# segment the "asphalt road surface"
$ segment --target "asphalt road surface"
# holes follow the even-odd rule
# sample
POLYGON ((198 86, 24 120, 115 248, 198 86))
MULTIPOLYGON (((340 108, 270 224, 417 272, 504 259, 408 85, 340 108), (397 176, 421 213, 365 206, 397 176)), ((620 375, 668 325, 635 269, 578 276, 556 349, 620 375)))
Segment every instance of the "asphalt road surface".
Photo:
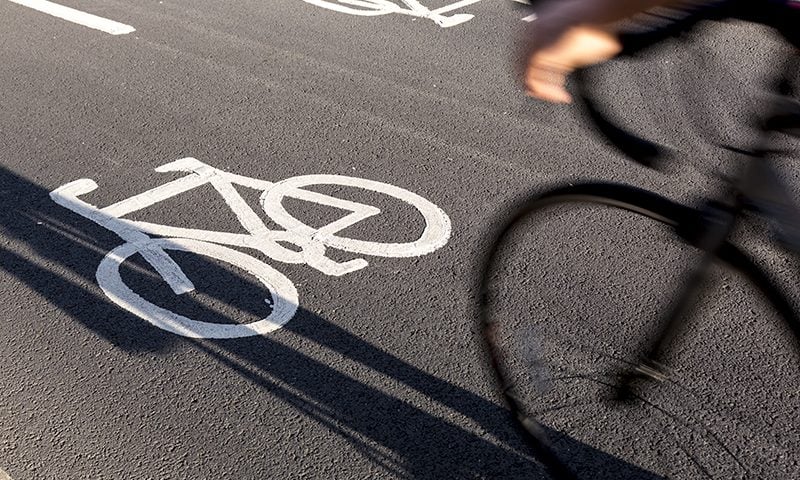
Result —
MULTIPOLYGON (((694 140, 689 116, 673 111, 679 97, 669 87, 711 83, 713 113, 702 122, 724 137, 740 139, 736 109, 774 63, 781 47, 762 28, 737 24, 713 26, 701 42, 734 73, 714 74, 679 47, 665 47, 651 63, 610 70, 600 83, 630 123, 697 155, 661 173, 631 163, 591 133, 573 107, 545 105, 525 98, 511 71, 513 33, 525 15, 508 2, 423 0, 433 17, 396 0, 407 12, 386 13, 362 3, 285 0, 225 2, 202 0, 63 0, 61 4, 117 23, 37 7, 45 3, 0 0, 0 459, 0 478, 26 479, 547 478, 511 425, 489 375, 476 331, 476 268, 487 246, 485 234, 507 204, 530 191, 587 178, 629 183, 683 201, 716 184, 705 174, 727 164, 694 140), (679 127, 657 127, 671 112, 679 127)), ((723 468, 705 473, 717 478, 800 478, 800 362, 754 289, 731 274, 720 272, 719 292, 702 307, 709 329, 684 341, 677 385, 702 398, 689 430, 724 452, 723 468)), ((510 289, 510 298, 526 299, 539 270, 567 272, 610 258, 581 245, 559 246, 560 239, 581 240, 582 228, 564 222, 551 228, 540 257, 510 289)), ((665 451, 660 438, 687 432, 666 428, 624 438, 622 448, 676 467, 676 477, 701 478, 706 459, 682 435, 665 451)), ((662 270, 630 269, 651 249, 645 234, 633 234, 634 246, 596 283, 619 277, 637 287, 624 300, 650 299, 669 284, 653 280, 662 270)), ((797 262, 752 241, 752 252, 797 300, 797 262)), ((659 471, 597 446, 598 456, 629 478, 658 478, 659 471)), ((636 230, 609 221, 584 227, 612 240, 636 230)), ((660 250, 646 260, 671 267, 680 263, 660 250)), ((786 162, 783 177, 797 192, 798 170, 786 162)), ((610 303, 585 306, 592 314, 617 307, 610 303)), ((598 428, 617 428, 598 415, 598 428)))

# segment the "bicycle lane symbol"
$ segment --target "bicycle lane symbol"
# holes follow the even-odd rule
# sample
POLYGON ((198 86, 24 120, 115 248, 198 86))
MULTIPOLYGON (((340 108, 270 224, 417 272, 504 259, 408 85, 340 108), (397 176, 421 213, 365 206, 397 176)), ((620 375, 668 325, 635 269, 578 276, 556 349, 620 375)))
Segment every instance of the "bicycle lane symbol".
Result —
POLYGON ((192 158, 184 158, 156 168, 156 172, 183 172, 187 175, 104 208, 99 208, 79 198, 99 187, 91 179, 80 179, 59 187, 49 194, 53 201, 117 234, 125 242, 106 254, 97 269, 96 278, 105 295, 117 305, 156 326, 172 333, 193 338, 236 338, 269 333, 282 327, 294 316, 299 306, 299 296, 294 283, 278 270, 256 258, 231 247, 253 249, 276 261, 291 264, 305 264, 326 275, 338 277, 368 267, 368 262, 361 257, 339 263, 326 256, 326 248, 332 248, 356 254, 383 257, 413 257, 428 254, 444 246, 450 238, 451 224, 446 213, 428 200, 407 190, 388 184, 360 178, 335 175, 309 175, 294 177, 275 183, 229 173, 192 158), (246 324, 218 324, 191 319, 149 302, 126 285, 120 274, 121 264, 134 254, 140 254, 178 295, 193 291, 194 285, 168 253, 167 250, 188 252, 213 258, 237 267, 251 274, 269 291, 271 311, 266 318, 246 324), (337 235, 341 231, 381 212, 378 208, 304 189, 316 185, 334 185, 358 188, 384 194, 409 204, 419 212, 425 221, 424 229, 418 240, 402 243, 386 243, 355 239, 337 235), (246 234, 177 227, 121 218, 130 214, 207 184, 211 185, 235 214, 246 234), (311 227, 290 214, 282 204, 287 197, 337 208, 350 213, 320 228, 311 227), (271 230, 236 190, 236 185, 261 191, 260 205, 269 218, 285 230, 271 230), (297 248, 286 248, 285 243, 297 248))
POLYGON ((400 0, 405 8, 389 0, 302 0, 307 3, 331 10, 352 15, 363 16, 376 16, 397 13, 431 20, 441 27, 446 28, 461 24, 475 17, 471 14, 460 14, 444 15, 445 13, 477 3, 482 0, 464 0, 432 10, 424 6, 417 0, 400 0))

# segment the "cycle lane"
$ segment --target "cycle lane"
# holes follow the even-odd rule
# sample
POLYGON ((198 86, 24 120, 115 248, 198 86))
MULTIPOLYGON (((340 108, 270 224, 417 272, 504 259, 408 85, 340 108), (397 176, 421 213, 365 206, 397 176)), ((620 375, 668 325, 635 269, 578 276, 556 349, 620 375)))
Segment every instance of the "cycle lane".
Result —
MULTIPOLYGON (((119 312, 109 308, 99 295, 92 278, 92 271, 104 249, 119 242, 95 228, 85 229, 86 224, 51 208, 50 204, 42 201, 41 194, 65 181, 68 175, 78 179, 77 173, 91 165, 92 176, 105 186, 110 185, 111 189, 102 191, 98 203, 103 204, 153 186, 150 165, 137 164, 141 173, 139 179, 122 179, 118 173, 108 172, 109 167, 131 169, 135 157, 155 159, 158 155, 146 150, 156 142, 152 139, 139 146, 121 131, 131 128, 123 119, 103 126, 91 122, 97 115, 96 109, 108 108, 112 111, 120 105, 103 105, 103 99, 115 96, 103 91, 101 78, 106 78, 104 74, 90 68, 86 72, 79 69, 69 70, 56 57, 49 68, 60 73, 64 71, 85 75, 81 81, 91 93, 86 98, 100 98, 100 102, 80 101, 81 91, 68 90, 68 96, 43 98, 19 103, 9 101, 14 122, 8 117, 4 129, 13 140, 6 144, 4 158, 19 158, 9 162, 17 170, 21 170, 48 187, 44 188, 9 171, 2 184, 20 187, 8 192, 7 205, 12 206, 6 221, 4 235, 18 251, 8 252, 6 274, 15 279, 4 296, 29 297, 32 289, 54 308, 43 307, 37 302, 29 303, 37 313, 22 315, 17 313, 8 316, 20 318, 20 322, 6 326, 12 329, 8 337, 14 340, 8 359, 32 358, 35 365, 17 365, 6 370, 18 374, 16 387, 7 389, 18 401, 20 420, 25 419, 29 413, 31 418, 16 425, 12 438, 17 441, 8 447, 18 452, 28 450, 18 457, 16 469, 24 475, 35 476, 73 475, 121 476, 131 472, 120 467, 124 464, 135 469, 138 463, 143 472, 160 472, 159 468, 165 468, 160 459, 174 459, 197 445, 209 443, 211 451, 197 452, 188 459, 194 461, 194 468, 182 460, 174 468, 184 473, 194 471, 201 476, 212 468, 233 468, 223 457, 236 457, 237 449, 253 451, 258 443, 265 442, 264 427, 268 425, 271 434, 285 439, 287 429, 275 425, 286 423, 285 419, 295 419, 296 415, 287 412, 291 407, 283 406, 284 415, 277 414, 278 419, 268 422, 262 419, 259 426, 248 426, 245 432, 252 434, 252 440, 235 442, 230 436, 212 442, 209 436, 218 435, 220 417, 231 413, 225 407, 231 399, 223 396, 216 402, 210 402, 197 413, 189 412, 190 419, 201 423, 203 427, 189 433, 190 439, 180 440, 179 432, 187 428, 185 419, 178 418, 178 412, 186 414, 186 409, 165 408, 158 399, 187 399, 197 401, 198 382, 211 395, 214 391, 212 379, 230 377, 230 369, 206 375, 203 371, 208 365, 203 366, 196 372, 197 365, 180 355, 180 344, 170 339, 162 345, 158 335, 144 335, 137 330, 143 326, 135 321, 126 326, 123 317, 121 325, 107 319, 119 319, 119 312), (186 369, 181 375, 168 366, 154 367, 164 361, 162 349, 173 352, 186 369), (168 387, 173 385, 162 378, 172 381, 179 378, 195 378, 182 394, 170 392, 168 387), (133 153, 128 161, 112 159, 105 149, 112 144, 114 153, 130 148, 133 153), (71 118, 67 125, 51 125, 52 118, 41 114, 48 111, 54 111, 71 118), (37 171, 41 167, 28 163, 31 158, 50 158, 51 170, 46 172, 37 171), (22 341, 26 336, 48 347, 44 350, 32 348, 29 342, 22 341), (44 328, 35 319, 52 318, 58 325, 44 328), (36 411, 53 412, 43 416, 21 406, 26 404, 36 406, 36 411), (85 136, 89 145, 79 145, 70 139, 85 136), (33 369, 38 371, 28 382, 24 381, 24 373, 33 369), (72 157, 83 159, 80 165, 73 165, 72 157), (123 399, 117 404, 109 401, 109 396, 123 399), (103 352, 99 361, 94 360, 98 349, 103 352), (66 344, 62 344, 63 335, 73 340, 66 344), (43 455, 43 450, 52 450, 50 458, 43 455), (135 353, 141 349, 148 352, 149 347, 153 349, 152 353, 135 353), (139 383, 150 385, 151 389, 137 387, 139 383), (156 357, 142 363, 142 356, 147 360, 151 354, 156 357), (208 414, 215 411, 224 412, 218 415, 208 414), (198 458, 201 453, 206 454, 208 458, 198 458), (103 461, 109 461, 110 465, 102 465, 103 461), (221 452, 212 452, 215 446, 221 452), (55 179, 57 175, 64 177, 60 180, 55 179), (128 371, 140 373, 127 375, 128 371), (169 453, 171 448, 179 453, 169 453), (68 349, 61 354, 61 348, 68 349), (129 389, 132 384, 138 388, 129 389), (142 375, 142 371, 152 373, 142 375)), ((342 346, 322 336, 315 343, 330 343, 330 353, 318 354, 319 347, 310 346, 310 353, 296 353, 296 348, 268 348, 271 343, 260 339, 256 346, 241 347, 242 351, 230 354, 223 348, 213 352, 223 357, 219 352, 248 360, 247 367, 261 372, 258 377, 251 373, 241 373, 239 380, 232 380, 231 390, 244 390, 252 395, 251 402, 263 404, 274 403, 275 397, 258 392, 272 388, 278 398, 286 398, 285 403, 298 405, 305 409, 312 408, 305 404, 320 403, 325 414, 334 418, 333 427, 330 420, 317 423, 300 420, 301 425, 291 429, 296 434, 301 431, 319 432, 321 425, 337 430, 353 430, 357 433, 340 433, 331 439, 324 427, 321 436, 327 440, 326 445, 346 444, 321 457, 289 461, 285 460, 298 445, 294 443, 284 449, 274 447, 281 444, 280 440, 266 439, 282 460, 276 459, 266 466, 251 463, 237 464, 236 474, 243 478, 255 475, 263 469, 323 469, 329 456, 341 455, 370 472, 374 463, 350 459, 356 446, 366 442, 369 449, 388 449, 392 456, 400 458, 400 464, 410 463, 406 468, 436 471, 432 466, 433 459, 425 460, 431 453, 417 452, 418 446, 413 447, 409 434, 392 427, 377 428, 373 416, 382 412, 399 412, 405 417, 419 419, 417 423, 409 421, 407 425, 423 431, 439 431, 442 427, 438 414, 432 417, 423 410, 407 407, 405 401, 398 403, 392 397, 407 398, 410 392, 397 383, 396 377, 406 378, 405 383, 416 383, 415 388, 424 392, 442 392, 435 394, 458 411, 467 412, 467 417, 483 416, 484 407, 477 407, 484 401, 458 389, 452 390, 449 382, 437 379, 387 352, 386 345, 379 348, 368 347, 361 338, 349 338, 347 358, 360 357, 367 366, 364 377, 354 381, 335 373, 337 368, 352 369, 346 362, 344 367, 330 367, 342 363, 342 346), (257 378, 268 376, 270 369, 266 367, 276 358, 254 356, 253 351, 278 349, 277 359, 286 355, 284 365, 273 375, 286 378, 290 386, 297 384, 305 396, 285 394, 268 380, 260 378, 256 392, 241 385, 254 384, 257 378), (354 392, 342 398, 338 389, 331 389, 329 385, 339 385, 354 392), (308 372, 310 379, 295 379, 297 369, 308 372), (309 356, 322 355, 323 363, 304 359, 309 356), (360 397, 365 397, 371 407, 367 410, 364 402, 354 401, 360 397), (376 391, 363 383, 376 384, 381 388, 376 391), (370 364, 386 364, 377 368, 379 375, 370 364), (368 411, 369 415, 359 414, 359 408, 368 411), (360 436, 366 440, 348 440, 360 436), (316 377, 322 377, 322 381, 311 381, 316 377), (302 400, 290 400, 295 396, 299 396, 302 400), (466 400, 453 400, 463 396, 466 400)), ((306 318, 315 318, 326 312, 324 304, 340 305, 341 286, 319 282, 314 290, 330 291, 331 295, 319 300, 323 307, 317 307, 314 314, 306 313, 306 318)), ((452 431, 455 435, 448 443, 468 444, 477 441, 479 446, 485 441, 470 434, 458 441, 464 426, 453 429, 445 426, 443 432, 452 431)), ((347 296, 356 298, 367 293, 357 281, 347 296)), ((372 307, 368 304, 359 306, 360 317, 368 318, 372 307)), ((18 78, 8 84, 22 91, 38 86, 22 87, 18 78)), ((412 301, 414 289, 410 289, 406 297, 413 312, 416 302, 412 301)), ((391 275, 396 281, 403 264, 398 263, 391 275)), ((22 68, 38 69, 40 64, 32 60, 22 68)), ((132 116, 134 125, 149 113, 145 107, 144 115, 132 116)), ((377 286, 369 298, 385 296, 377 286)), ((59 75, 40 75, 42 84, 59 75)), ((474 461, 464 463, 467 469, 480 468, 474 461)), ((284 165, 278 168, 296 171, 298 165, 284 165)), ((511 454, 510 461, 515 464, 520 462, 518 454, 511 454)), ((314 280, 306 281, 301 272, 299 283, 314 284, 314 280)), ((211 216, 222 217, 221 211, 211 209, 211 216)), ((361 323, 348 318, 349 328, 361 323)), ((385 278, 376 283, 384 286, 391 281, 385 278)), ((431 403, 426 394, 418 402, 431 403)), ((305 171, 310 167, 303 163, 298 170, 305 171)), ((309 414, 308 418, 324 417, 322 414, 309 414)), ((119 111, 112 118, 126 118, 119 111)), ((305 447, 316 442, 297 442, 305 447)), ((517 468, 528 468, 525 460, 517 468)), ((170 214, 169 208, 156 213, 170 214)), ((474 458, 484 447, 476 448, 474 458)), ((401 283, 411 283, 413 276, 401 283)), ((202 224, 214 220, 200 219, 202 224)), ((313 331, 304 335, 314 338, 313 331)), ((197 310, 203 311, 205 307, 197 306, 197 310)), ((406 357, 409 352, 402 352, 402 357, 406 357)), ((235 367, 246 372, 247 368, 235 367)), ((403 221, 402 217, 391 221, 403 221)), ((264 414, 256 412, 256 418, 264 414)), ((509 454, 499 453, 502 458, 509 454)), ((376 313, 383 313, 384 307, 376 313)), ((412 313, 409 317, 419 317, 412 313)))
MULTIPOLYGON (((28 124, 3 129, 20 136, 25 128, 40 133, 53 131, 49 146, 40 139, 24 147, 17 140, 6 146, 8 152, 26 153, 21 158, 57 158, 67 166, 77 158, 91 159, 56 178, 40 175, 32 165, 13 165, 50 189, 91 172, 107 190, 98 191, 97 203, 104 206, 157 185, 153 168, 199 147, 220 166, 258 178, 281 179, 301 173, 350 172, 409 188, 434 200, 462 224, 449 251, 417 262, 410 273, 401 261, 382 262, 392 268, 352 282, 327 282, 292 267, 288 269, 315 299, 288 348, 275 347, 270 338, 235 348, 196 347, 221 363, 219 369, 179 346, 175 357, 182 367, 154 369, 153 388, 134 395, 144 428, 125 439, 151 447, 166 458, 180 457, 198 443, 210 446, 175 469, 206 474, 212 467, 243 476, 279 472, 358 471, 357 475, 372 475, 379 458, 390 458, 397 474, 434 475, 441 455, 449 443, 473 445, 445 461, 445 466, 463 463, 465 471, 527 473, 531 465, 481 444, 484 429, 498 420, 492 415, 474 425, 470 420, 493 408, 462 390, 485 392, 485 383, 462 380, 465 361, 473 372, 480 371, 462 318, 452 318, 454 312, 465 312, 468 293, 463 285, 470 269, 460 261, 476 240, 478 227, 463 228, 464 223, 485 224, 501 182, 509 191, 540 179, 522 167, 503 165, 504 151, 521 151, 526 145, 511 141, 506 147, 476 148, 502 128, 492 125, 504 116, 487 108, 477 109, 457 103, 445 103, 472 125, 487 128, 486 134, 454 142, 430 101, 431 93, 421 101, 407 100, 410 89, 388 96, 376 87, 376 76, 358 76, 350 70, 323 69, 327 90, 319 94, 320 84, 290 85, 291 78, 307 79, 320 71, 318 62, 287 72, 291 62, 273 62, 260 71, 244 61, 254 44, 219 35, 215 43, 187 52, 188 43, 153 42, 148 52, 123 51, 141 73, 125 78, 132 68, 115 65, 109 75, 90 65, 80 74, 87 92, 72 88, 69 95, 102 112, 99 116, 63 103, 34 100, 33 113, 19 114, 28 124), (188 388, 173 393, 162 379, 191 378, 198 363, 209 393, 223 392, 220 399, 187 414, 201 425, 170 452, 165 438, 176 438, 188 422, 177 417, 186 410, 163 407, 146 396, 201 400, 188 388), (226 424, 222 414, 237 388, 247 392, 241 402, 286 403, 272 418, 256 408, 240 414, 255 424, 240 435, 253 437, 244 441, 232 435, 213 441, 211 431, 226 424), (236 448, 258 453, 258 441, 271 445, 277 458, 257 467, 253 461, 234 466, 224 456, 236 457, 236 448), (77 126, 39 125, 32 115, 50 108, 76 119, 77 126), (369 93, 342 98, 342 80, 368 79, 369 93), (416 418, 410 429, 381 425, 382 414, 416 418), (445 436, 412 447, 416 431, 438 431, 441 427, 445 436), (446 192, 439 185, 442 177, 467 182, 446 192), (319 456, 293 459, 293 448, 309 448, 319 456), (76 147, 70 139, 84 135, 90 129, 90 147, 76 147), (314 380, 327 385, 344 385, 351 393, 340 400, 338 388, 321 388, 314 380), (501 162, 501 173, 483 174, 484 165, 501 162), (480 463, 483 458, 498 456, 502 464, 491 468, 480 463), (442 426, 439 419, 456 416, 457 429, 442 426), (124 178, 114 169, 134 170, 139 178, 124 178), (411 119, 399 107, 419 111, 421 119, 411 119), (298 422, 286 430, 278 426, 285 418, 298 422), (428 159, 422 172, 414 172, 420 157, 428 159), (234 370, 240 380, 219 382, 234 370), (164 57, 151 67, 146 64, 156 53, 164 57), (252 159, 279 158, 267 166, 252 159), (453 291, 463 293, 463 301, 449 299, 453 291), (208 62, 209 52, 228 61, 208 62), (375 106, 384 98, 392 102, 384 109, 375 106), (402 304, 391 301, 391 294, 402 294, 402 304), (521 175, 509 187, 509 172, 521 175), (278 350, 274 357, 252 352, 278 350), (303 411, 308 418, 296 421, 296 411, 303 411), (287 360, 284 367, 271 366, 278 360, 287 360), (306 430, 319 434, 323 441, 315 440, 306 430), (196 97, 214 100, 196 105, 196 97), (441 345, 453 346, 453 352, 443 352, 441 345), (124 102, 105 100, 114 96, 125 98, 124 102), (483 192, 483 200, 475 200, 474 192, 483 192), (288 125, 287 118, 306 120, 288 125), (432 279, 450 279, 443 286, 432 279), (166 418, 162 432, 155 425, 166 418), (464 170, 476 177, 464 180, 464 170), (277 440, 259 431, 266 428, 277 440), (243 86, 231 93, 229 85, 243 86), (253 386, 273 394, 259 393, 253 386)), ((209 204, 206 217, 181 211, 175 203, 154 211, 154 220, 199 225, 218 222, 223 229, 235 226, 222 208, 209 204)), ((120 240, 95 229, 90 236, 104 239, 90 251, 92 257, 69 263, 68 271, 81 264, 80 284, 92 286, 93 265, 120 240)), ((81 311, 72 315, 90 321, 89 331, 107 332, 116 341, 135 349, 137 329, 106 325, 81 311)), ((121 454, 126 460, 143 461, 142 473, 163 467, 139 448, 125 447, 121 454)), ((71 217, 61 218, 48 208, 77 237, 88 227, 71 217)), ((402 216, 366 230, 367 235, 391 231, 392 224, 405 221, 402 216)), ((131 370, 152 366, 136 358, 122 364, 131 370)), ((102 305, 97 308, 104 318, 117 317, 120 312, 102 305)), ((119 405, 104 408, 106 418, 119 418, 119 405)), ((111 391, 123 395, 128 378, 123 378, 111 391)), ((219 271, 216 276, 232 284, 236 280, 219 271)), ((209 305, 187 306, 208 314, 209 305)), ((104 471, 91 460, 86 468, 104 471)), ((86 295, 69 289, 67 297, 86 295)), ((64 68, 56 57, 52 69, 64 68)), ((196 203, 212 196, 207 191, 196 203)), ((102 376, 103 366, 91 371, 102 376)), ((28 239, 36 229, 21 234, 28 239)))

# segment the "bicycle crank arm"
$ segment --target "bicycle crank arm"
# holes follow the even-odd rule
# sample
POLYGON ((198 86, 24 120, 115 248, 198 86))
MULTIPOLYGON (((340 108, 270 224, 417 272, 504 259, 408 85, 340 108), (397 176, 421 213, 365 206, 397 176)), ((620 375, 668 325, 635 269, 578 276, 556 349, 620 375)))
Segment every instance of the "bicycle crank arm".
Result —
POLYGON ((657 332, 646 347, 641 350, 645 352, 641 357, 639 364, 627 371, 621 372, 616 399, 621 400, 630 400, 635 397, 634 384, 638 379, 652 380, 662 382, 669 378, 668 368, 660 361, 664 352, 679 332, 684 323, 687 316, 693 309, 701 291, 708 277, 708 273, 716 257, 713 250, 705 253, 698 267, 691 272, 662 321, 657 332))
POLYGON ((667 366, 651 359, 644 358, 634 367, 621 373, 613 400, 623 402, 630 402, 639 396, 636 394, 637 389, 634 384, 638 380, 645 380, 650 381, 663 382, 669 379, 670 374, 667 366))

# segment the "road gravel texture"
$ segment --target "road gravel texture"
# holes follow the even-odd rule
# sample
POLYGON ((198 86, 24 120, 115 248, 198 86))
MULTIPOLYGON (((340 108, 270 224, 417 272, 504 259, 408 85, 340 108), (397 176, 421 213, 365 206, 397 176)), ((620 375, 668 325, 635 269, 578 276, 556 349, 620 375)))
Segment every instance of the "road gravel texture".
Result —
MULTIPOLYGON (((760 84, 783 47, 762 28, 738 23, 703 27, 702 50, 734 72, 714 75, 678 45, 662 47, 649 62, 610 69, 598 83, 630 124, 694 156, 659 173, 631 163, 588 129, 582 114, 571 106, 547 105, 525 98, 512 72, 514 34, 524 13, 508 2, 479 1, 442 14, 469 13, 475 18, 445 29, 426 18, 398 13, 367 16, 338 12, 301 0, 218 2, 206 0, 64 0, 61 4, 135 27, 132 33, 112 36, 8 1, 0 1, 0 418, 0 468, 14 479, 333 478, 547 478, 513 427, 488 372, 478 336, 475 290, 477 267, 487 247, 487 231, 509 203, 535 190, 590 179, 628 183, 683 202, 719 185, 706 174, 731 165, 693 135, 692 118, 681 110, 675 88, 704 80, 711 84, 713 111, 701 121, 725 138, 740 139, 736 110, 760 84), (339 175, 381 182, 417 194, 447 214, 450 235, 430 253, 405 256, 380 256, 328 247, 326 255, 337 262, 365 259, 367 266, 337 277, 303 263, 280 262, 254 249, 231 247, 284 275, 297 289, 298 310, 282 328, 262 335, 225 339, 190 338, 165 331, 119 305, 100 288, 97 271, 108 252, 125 243, 115 232, 54 202, 49 192, 78 179, 93 179, 98 188, 80 199, 102 208, 188 175, 184 172, 155 172, 158 167, 189 156, 232 175, 272 182, 308 175, 339 175)), ((718 329, 688 345, 687 372, 707 372, 708 387, 735 414, 711 427, 741 462, 740 477, 799 478, 800 359, 773 325, 774 314, 746 283, 724 273, 725 294, 704 310, 718 329)), ((269 315, 277 300, 249 270, 207 255, 166 250, 194 284, 195 291, 177 296, 141 255, 135 253, 118 268, 123 282, 146 302, 189 318, 227 325, 251 323, 269 315)), ((397 197, 355 186, 318 185, 307 190, 379 208, 380 213, 338 232, 341 237, 387 244, 415 242, 427 226, 419 211, 397 197)), ((209 183, 129 215, 136 220, 177 227, 244 234, 243 222, 209 183)), ((753 241, 751 251, 797 300, 797 262, 753 241)), ((283 207, 302 223, 318 228, 342 217, 346 209, 286 197, 283 207)), ((260 207, 260 191, 239 185, 235 190, 270 230, 282 230, 260 207)), ((681 466, 688 479, 700 473, 690 454, 653 452, 681 466)), ((571 251, 549 246, 542 261, 549 269, 564 269, 571 251)), ((625 282, 643 286, 642 299, 658 284, 642 271, 625 282)), ((786 160, 781 175, 797 194, 798 170, 786 160)), ((517 293, 524 299, 537 274, 529 270, 517 293)), ((653 478, 653 473, 631 465, 630 478, 653 478)), ((599 232, 612 238, 625 227, 611 223, 599 232)), ((582 266, 604 259, 597 255, 577 256, 582 266)), ((449 5, 443 0, 422 2, 431 10, 449 5)), ((632 440, 626 449, 644 450, 648 444, 632 440)))

